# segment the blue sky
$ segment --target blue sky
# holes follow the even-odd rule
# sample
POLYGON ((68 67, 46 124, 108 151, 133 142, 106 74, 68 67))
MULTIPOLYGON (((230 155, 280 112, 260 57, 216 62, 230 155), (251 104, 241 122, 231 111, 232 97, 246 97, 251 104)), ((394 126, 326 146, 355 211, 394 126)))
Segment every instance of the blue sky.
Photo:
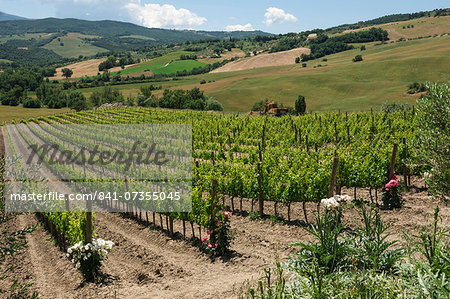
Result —
POLYGON ((236 0, 208 1, 201 0, 187 1, 125 0, 0 0, 0 11, 29 18, 57 17, 62 18, 77 18, 91 20, 109 19, 130 22, 149 27, 204 30, 260 30, 276 33, 297 32, 317 28, 326 28, 336 25, 370 19, 389 14, 414 12, 433 9, 450 7, 448 0, 410 1, 381 0, 377 1, 345 0, 291 1, 283 0, 267 1, 263 0, 257 1, 236 0))

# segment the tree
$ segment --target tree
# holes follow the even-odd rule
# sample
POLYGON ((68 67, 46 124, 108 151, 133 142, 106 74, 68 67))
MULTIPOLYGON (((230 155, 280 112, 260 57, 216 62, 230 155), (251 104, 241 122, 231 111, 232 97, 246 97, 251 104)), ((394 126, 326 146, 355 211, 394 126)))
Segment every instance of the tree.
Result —
POLYGON ((300 63, 300 57, 296 57, 295 60, 296 65, 297 64, 300 63))
POLYGON ((442 198, 448 200, 450 195, 450 135, 448 131, 450 126, 450 119, 447 114, 450 109, 450 86, 445 83, 435 83, 431 84, 427 83, 426 87, 428 94, 417 100, 417 111, 414 119, 414 123, 417 134, 414 141, 415 149, 415 153, 428 170, 429 175, 426 181, 429 186, 429 192, 434 195, 442 198))
POLYGON ((353 62, 356 62, 363 61, 362 55, 357 55, 353 58, 353 62))
POLYGON ((68 92, 67 99, 67 106, 74 110, 79 111, 88 109, 87 99, 85 97, 80 91, 75 90, 68 92))
POLYGON ((41 103, 39 99, 35 98, 27 98, 23 100, 23 107, 26 108, 39 108, 41 107, 41 103))
POLYGON ((151 97, 152 93, 153 87, 152 85, 148 86, 141 86, 140 89, 141 92, 144 97, 147 98, 151 97))
POLYGON ((299 95, 298 98, 295 103, 295 112, 300 115, 303 115, 305 113, 306 109, 306 104, 305 97, 301 95, 299 95))
POLYGON ((365 51, 366 50, 366 46, 364 45, 362 45, 360 49, 361 51, 365 51))
POLYGON ((63 76, 67 78, 70 78, 72 76, 73 72, 71 69, 67 68, 63 68, 62 71, 63 76))

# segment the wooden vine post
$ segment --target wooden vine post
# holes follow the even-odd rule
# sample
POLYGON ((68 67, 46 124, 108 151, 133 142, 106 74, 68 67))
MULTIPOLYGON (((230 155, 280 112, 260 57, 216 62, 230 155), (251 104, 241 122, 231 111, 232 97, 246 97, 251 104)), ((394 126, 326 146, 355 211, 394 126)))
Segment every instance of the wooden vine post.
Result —
MULTIPOLYGON (((339 161, 339 157, 338 157, 335 152, 335 155, 333 159, 332 174, 331 172, 329 187, 328 194, 328 198, 330 198, 334 196, 334 194, 336 183, 337 174, 339 161)), ((320 211, 320 206, 321 202, 319 201, 317 205, 317 212, 319 215, 320 211)), ((305 219, 306 217, 306 211, 305 213, 305 219)))
POLYGON ((334 194, 336 183, 337 174, 339 162, 339 158, 336 154, 333 159, 333 164, 329 187, 328 196, 329 198, 334 196, 334 194))
POLYGON ((0 126, 0 157, 6 155, 5 145, 5 141, 3 135, 4 137, 3 130, 3 126, 0 126))
POLYGON ((403 147, 403 171, 405 187, 408 187, 408 182, 407 171, 406 160, 407 152, 406 143, 406 139, 404 138, 402 139, 403 147))
POLYGON ((388 180, 391 180, 394 174, 395 166, 395 161, 398 149, 398 144, 394 142, 393 149, 390 164, 388 176, 388 180))
POLYGON ((258 194, 259 200, 259 213, 260 217, 263 217, 264 213, 264 202, 263 195, 262 176, 261 164, 259 163, 257 164, 258 170, 258 180, 259 190, 258 194))
POLYGON ((212 200, 211 207, 211 221, 215 215, 213 215, 214 213, 215 207, 217 203, 217 179, 212 179, 211 199, 212 200))
POLYGON ((92 201, 88 199, 86 205, 87 210, 86 214, 86 218, 85 237, 85 244, 91 243, 92 241, 92 234, 93 230, 92 219, 92 201))

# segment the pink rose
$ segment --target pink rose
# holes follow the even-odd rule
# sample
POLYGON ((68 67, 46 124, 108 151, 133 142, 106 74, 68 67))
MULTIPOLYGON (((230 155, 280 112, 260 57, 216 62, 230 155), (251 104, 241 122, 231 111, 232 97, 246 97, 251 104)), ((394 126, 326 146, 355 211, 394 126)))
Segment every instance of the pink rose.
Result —
POLYGON ((402 196, 402 200, 406 200, 406 197, 404 196, 402 196))
POLYGON ((391 188, 386 188, 386 191, 389 191, 390 189, 391 188))
POLYGON ((209 235, 213 234, 213 230, 209 231, 211 230, 207 230, 207 234, 209 235))
POLYGON ((219 245, 218 243, 215 243, 215 244, 216 249, 219 245))
POLYGON ((202 238, 201 241, 204 242, 209 238, 206 236, 202 238))
POLYGON ((212 244, 208 244, 208 247, 211 249, 212 248, 212 244))
POLYGON ((231 217, 231 212, 226 212, 228 211, 224 212, 224 216, 227 218, 231 217))
POLYGON ((393 175, 392 180, 397 180, 397 175, 393 175))

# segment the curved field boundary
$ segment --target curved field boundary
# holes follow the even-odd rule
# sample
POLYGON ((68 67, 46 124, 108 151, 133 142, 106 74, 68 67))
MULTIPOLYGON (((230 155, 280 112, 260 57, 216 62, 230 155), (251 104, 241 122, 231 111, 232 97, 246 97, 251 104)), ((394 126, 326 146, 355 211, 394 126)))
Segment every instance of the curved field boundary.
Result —
POLYGON ((266 54, 262 54, 255 56, 241 59, 237 61, 231 62, 217 69, 212 71, 211 73, 216 73, 236 71, 253 69, 258 68, 276 66, 291 65, 295 64, 295 58, 300 56, 302 54, 310 54, 310 48, 297 48, 290 50, 281 52, 266 54))

